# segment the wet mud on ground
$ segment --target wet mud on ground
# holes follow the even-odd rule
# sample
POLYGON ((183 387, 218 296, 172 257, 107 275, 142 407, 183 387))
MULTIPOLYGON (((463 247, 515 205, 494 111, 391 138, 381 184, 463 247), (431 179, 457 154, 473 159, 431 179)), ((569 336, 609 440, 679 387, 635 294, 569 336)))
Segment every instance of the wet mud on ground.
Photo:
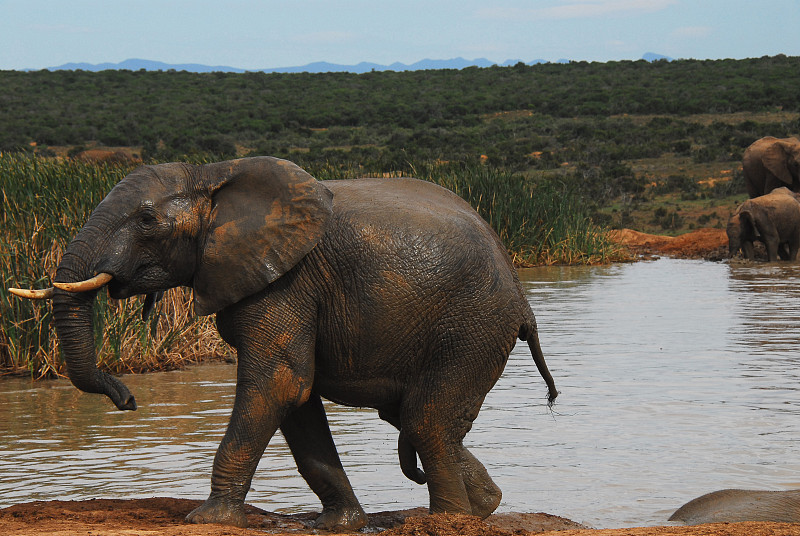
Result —
MULTIPOLYGON (((244 529, 219 525, 190 525, 183 518, 203 501, 171 498, 128 499, 99 499, 80 501, 56 501, 24 503, 0 510, 0 535, 56 536, 76 535, 109 536, 252 536, 268 534, 305 535, 319 534, 308 526, 316 514, 278 515, 249 506, 248 517, 250 528, 244 529)), ((523 536, 530 534, 543 534, 567 536, 701 536, 800 536, 800 524, 752 522, 700 525, 691 527, 671 526, 593 530, 563 518, 541 513, 508 513, 496 514, 483 521, 470 516, 454 515, 427 515, 425 508, 370 514, 370 525, 358 533, 380 533, 385 536, 523 536)))

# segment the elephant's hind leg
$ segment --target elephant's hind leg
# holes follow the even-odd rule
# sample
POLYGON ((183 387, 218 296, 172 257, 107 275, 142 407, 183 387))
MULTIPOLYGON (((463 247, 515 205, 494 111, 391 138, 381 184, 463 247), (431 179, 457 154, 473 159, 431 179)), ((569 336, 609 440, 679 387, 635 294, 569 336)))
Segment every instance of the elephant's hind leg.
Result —
POLYGON ((472 406, 459 397, 440 392, 435 398, 410 403, 403 413, 402 431, 404 435, 416 450, 421 460, 429 491, 431 513, 463 513, 486 517, 499 504, 501 493, 488 476, 483 466, 463 446, 462 441, 478 411, 465 412, 464 408, 472 406), (411 407, 425 407, 424 411, 413 411, 411 407))
POLYGON ((343 529, 348 530, 356 530, 366 525, 367 517, 356 497, 343 468, 334 444, 321 400, 318 395, 312 394, 308 402, 290 414, 281 425, 281 430, 291 450, 300 473, 322 502, 323 510, 315 523, 315 528, 325 530, 343 529))

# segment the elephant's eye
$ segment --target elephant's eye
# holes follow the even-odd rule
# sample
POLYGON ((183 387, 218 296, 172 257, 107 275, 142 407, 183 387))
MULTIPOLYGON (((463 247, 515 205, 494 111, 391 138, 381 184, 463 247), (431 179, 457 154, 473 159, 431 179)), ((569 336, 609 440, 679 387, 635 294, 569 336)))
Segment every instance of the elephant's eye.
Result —
POLYGON ((155 215, 150 211, 142 211, 138 217, 138 223, 140 227, 144 230, 150 230, 154 228, 157 224, 157 219, 155 215))

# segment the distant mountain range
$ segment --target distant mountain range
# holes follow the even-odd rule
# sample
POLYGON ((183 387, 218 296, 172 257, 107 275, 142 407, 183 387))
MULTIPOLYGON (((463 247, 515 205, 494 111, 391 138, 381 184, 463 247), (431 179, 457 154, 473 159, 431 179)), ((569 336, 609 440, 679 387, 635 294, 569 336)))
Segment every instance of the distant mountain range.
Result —
MULTIPOLYGON (((246 72, 289 73, 310 72, 308 73, 340 72, 363 73, 373 71, 405 71, 443 69, 462 69, 468 67, 512 66, 523 60, 507 60, 501 63, 496 63, 484 58, 469 60, 460 57, 447 60, 439 60, 425 59, 408 65, 398 62, 387 65, 365 62, 354 65, 344 65, 325 62, 314 62, 303 66, 259 69, 244 69, 227 66, 211 66, 200 64, 172 64, 156 61, 140 59, 130 59, 117 63, 102 63, 98 64, 82 63, 69 63, 49 68, 45 70, 78 70, 91 71, 116 70, 130 70, 165 71, 170 70, 194 72, 226 72, 241 73, 246 72)), ((641 58, 647 61, 665 60, 672 61, 669 57, 648 52, 641 58)), ((539 59, 531 62, 522 62, 528 65, 547 63, 546 60, 539 59)), ((554 63, 569 63, 570 60, 561 59, 554 63)))

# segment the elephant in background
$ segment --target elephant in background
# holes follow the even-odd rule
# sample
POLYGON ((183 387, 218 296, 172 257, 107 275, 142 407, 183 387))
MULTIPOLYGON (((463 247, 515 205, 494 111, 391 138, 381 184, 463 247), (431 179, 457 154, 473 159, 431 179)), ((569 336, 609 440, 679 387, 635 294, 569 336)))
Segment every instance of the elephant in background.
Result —
POLYGON ((749 196, 753 198, 766 194, 779 187, 786 187, 796 192, 800 191, 800 141, 794 138, 779 139, 771 136, 767 136, 756 141, 745 150, 742 161, 744 178, 749 196))
POLYGON ((726 489, 709 493, 692 500, 681 507, 670 516, 669 521, 681 522, 687 525, 696 525, 710 523, 727 523, 751 521, 764 521, 790 523, 800 523, 800 490, 772 491, 732 489, 726 489))
POLYGON ((773 262, 779 259, 795 261, 800 243, 800 202, 795 194, 785 187, 781 187, 765 195, 744 201, 730 219, 726 229, 729 241, 729 253, 732 258, 740 249, 747 260, 754 260, 754 241, 759 240, 765 244, 769 261, 773 262))
POLYGON ((750 260, 754 260, 755 256, 754 244, 758 239, 755 228, 748 219, 743 226, 741 218, 738 210, 730 217, 726 227, 726 232, 728 239, 729 257, 734 258, 740 251, 745 259, 750 260))
POLYGON ((399 429, 398 451, 403 472, 414 481, 428 483, 431 511, 487 516, 499 505, 502 495, 484 467, 462 444, 486 396, 501 374, 517 338, 526 341, 546 385, 550 404, 558 394, 540 347, 535 318, 505 248, 489 225, 460 197, 432 183, 406 178, 319 182, 291 162, 269 157, 256 157, 203 165, 174 163, 140 167, 121 180, 104 199, 66 249, 53 281, 54 289, 16 294, 53 299, 53 316, 71 382, 82 391, 106 394, 120 410, 136 410, 135 398, 120 380, 97 369, 92 316, 94 296, 103 285, 115 299, 146 294, 144 312, 151 310, 165 288, 191 286, 196 314, 216 314, 217 331, 238 353, 236 396, 230 422, 215 457, 208 500, 186 517, 190 522, 247 525, 243 504, 261 455, 278 427, 282 431, 302 475, 324 507, 315 525, 321 529, 358 529, 367 520, 344 471, 330 433, 321 397, 346 405, 376 408, 380 417, 399 429))

